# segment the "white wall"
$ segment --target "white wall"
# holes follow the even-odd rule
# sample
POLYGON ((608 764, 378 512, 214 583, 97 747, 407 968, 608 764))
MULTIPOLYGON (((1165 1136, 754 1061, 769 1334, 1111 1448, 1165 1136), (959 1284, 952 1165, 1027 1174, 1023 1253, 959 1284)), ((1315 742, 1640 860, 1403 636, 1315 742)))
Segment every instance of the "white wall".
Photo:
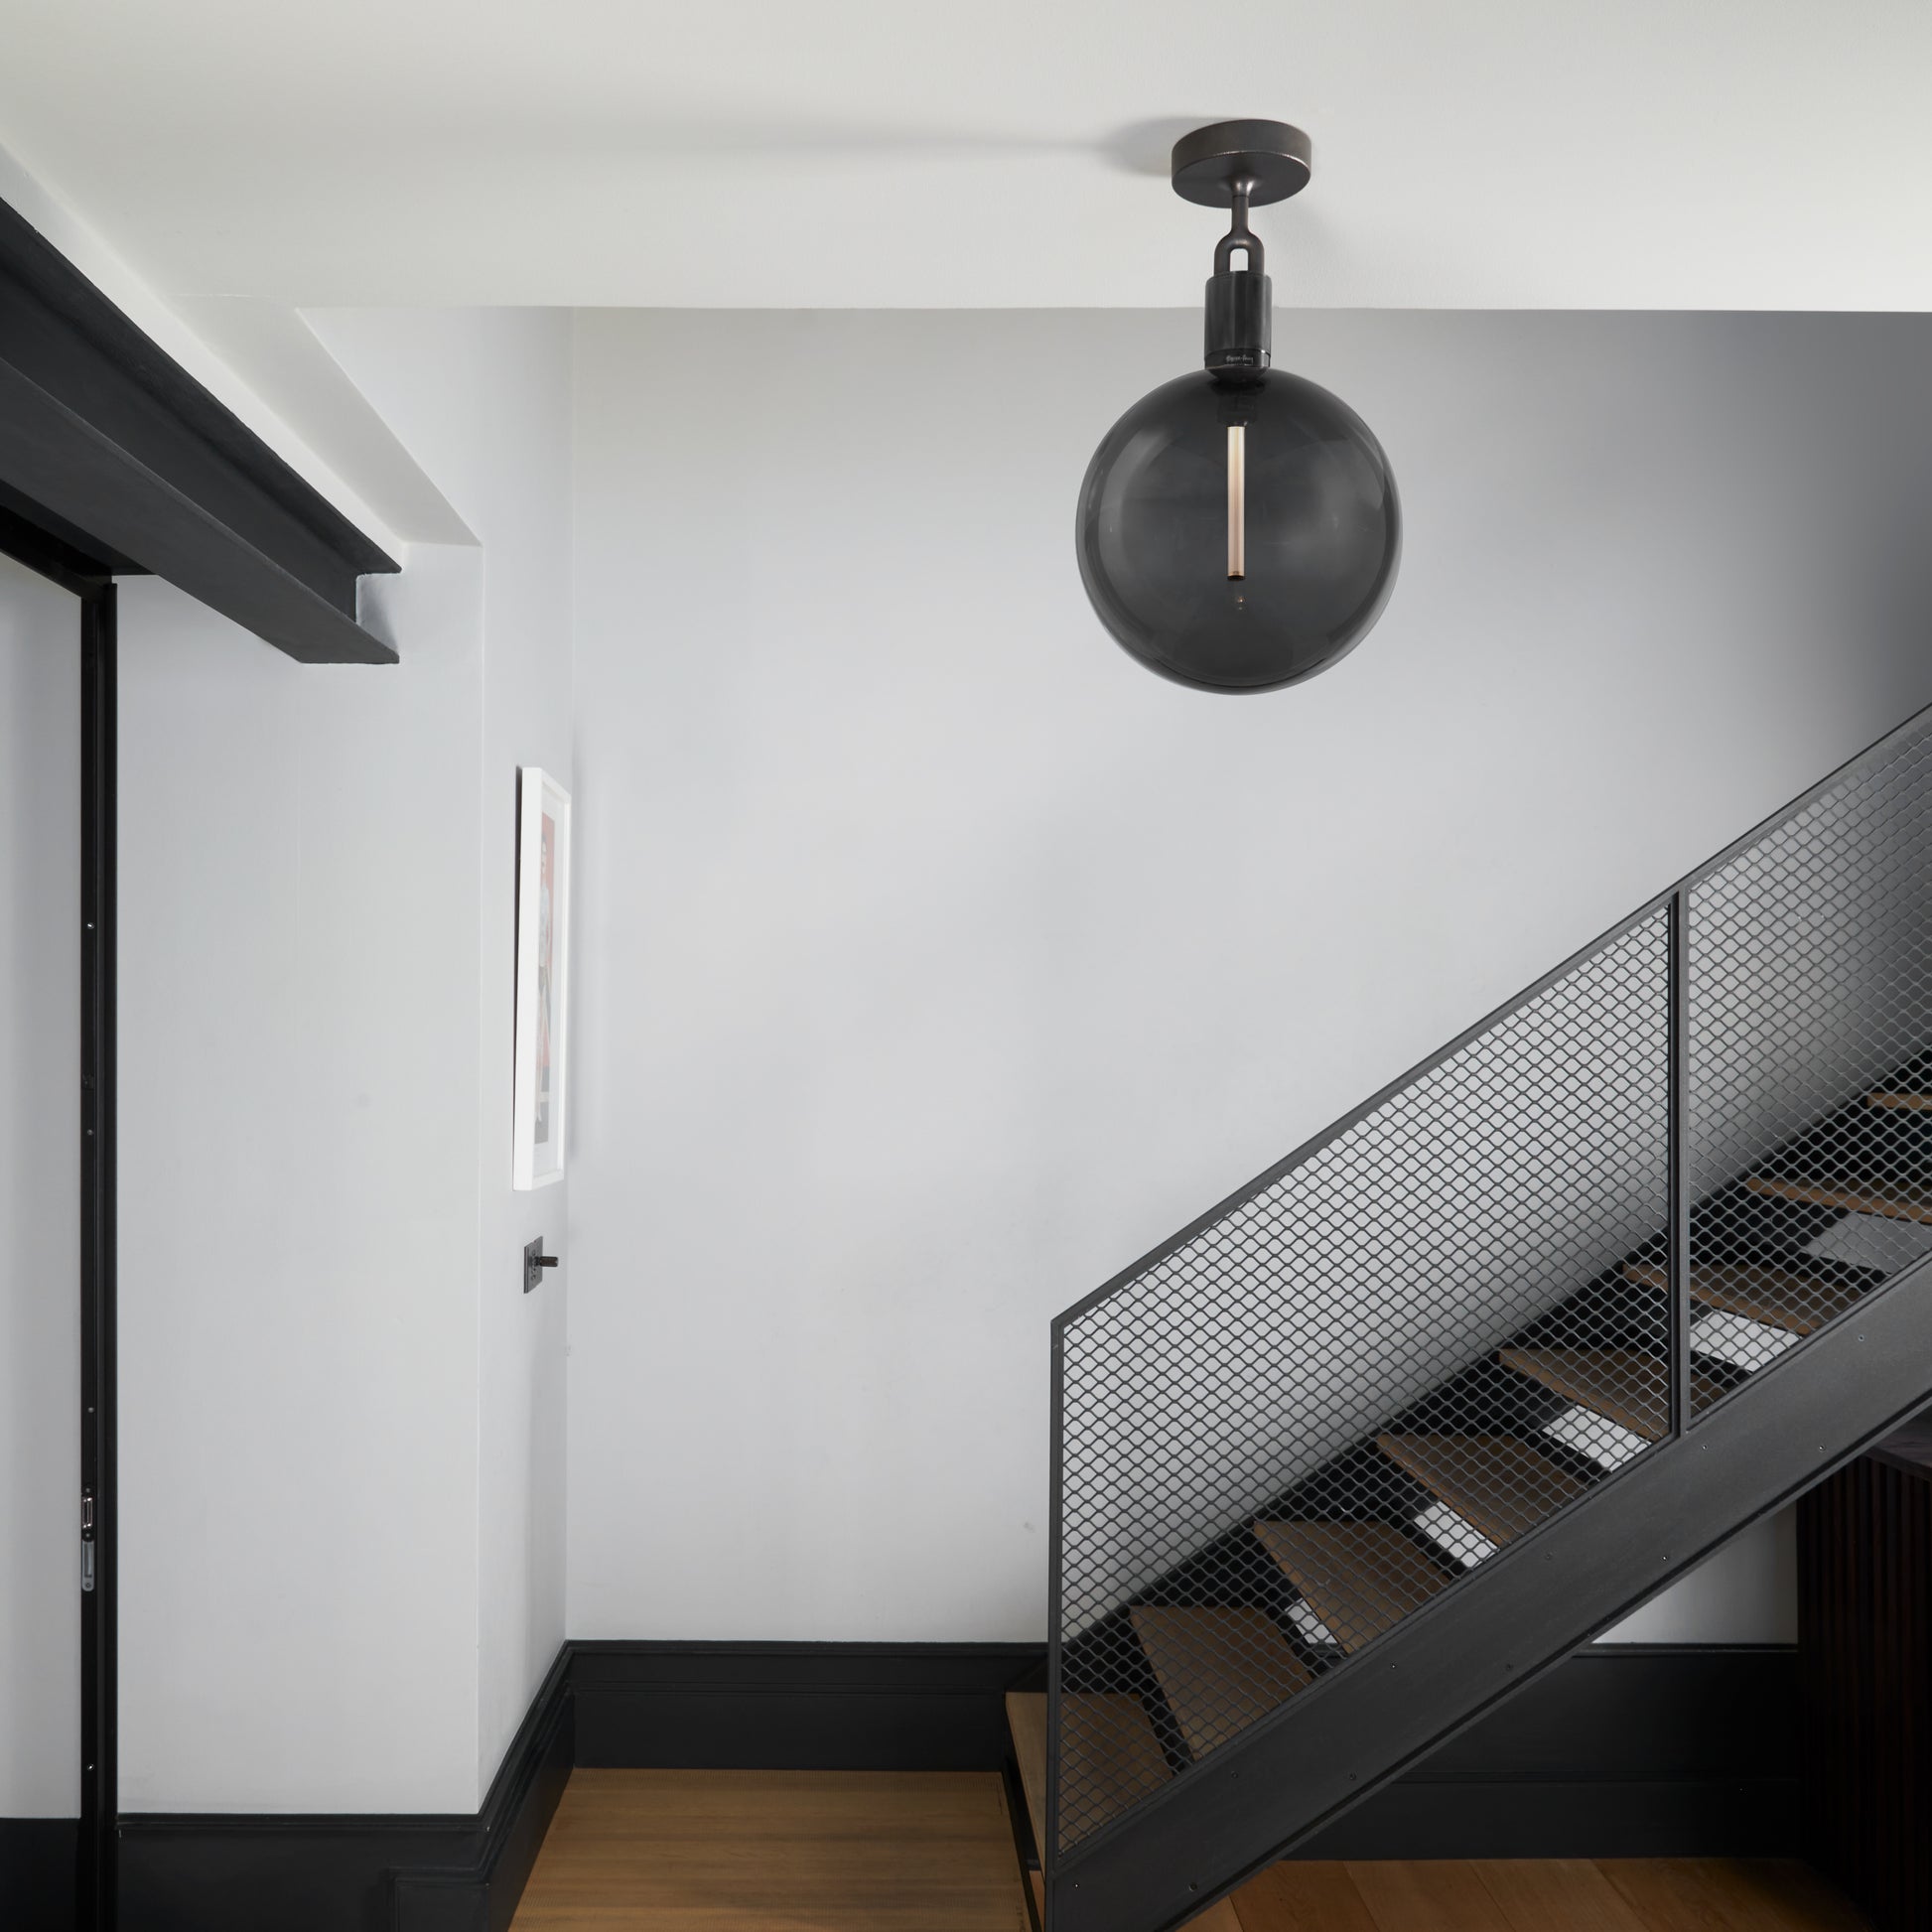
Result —
POLYGON ((1661 1592, 1599 1639, 1607 1643, 1791 1643, 1797 1641, 1796 1587, 1796 1512, 1788 1509, 1737 1536, 1680 1582, 1661 1592))
MULTIPOLYGON (((578 1637, 1022 1638, 1042 1632, 1047 1317, 1930 697, 1920 522, 1932 457, 1931 325, 1914 318, 1306 314, 1282 318, 1277 353, 1356 404, 1392 454, 1410 520, 1403 580, 1380 629, 1340 668, 1302 690, 1238 702, 1174 689, 1132 665, 1087 612, 1071 559, 1072 496, 1092 445, 1133 397, 1198 358, 1193 313, 582 314, 576 332, 578 960, 572 1262, 570 1629, 578 1637)), ((1789 1634, 1774 1530, 1748 1537, 1619 1634, 1714 1638, 1789 1634)))
POLYGON ((525 1194, 510 1188, 516 768, 533 763, 571 784, 570 318, 560 312, 504 310, 326 312, 309 318, 323 341, 479 534, 483 545, 484 636, 480 822, 479 1182, 483 1238, 479 1310, 480 1782, 486 1785, 564 1636, 565 1416, 568 1180, 525 1194), (538 1235, 563 1262, 530 1297, 521 1292, 521 1248, 538 1235))
POLYGON ((129 1810, 473 1810, 563 1632, 562 1290, 521 1296, 521 1241, 563 1232, 561 1198, 510 1196, 508 1180, 514 764, 568 762, 567 323, 507 314, 323 318, 332 349, 459 505, 483 549, 413 547, 403 575, 368 590, 403 658, 396 669, 299 667, 158 584, 122 590, 122 1435, 124 1522, 122 1802, 129 1810))
POLYGON ((121 1800, 125 1810, 463 1810, 475 1804, 477 1518, 477 749, 482 713, 481 567, 475 552, 427 552, 384 595, 400 667, 302 667, 152 579, 121 589, 120 1359, 122 1412, 121 1800))
POLYGON ((79 608, 76 599, 0 557, 0 1818, 77 1816, 79 1789, 78 1406, 79 1344, 78 1241, 79 608))

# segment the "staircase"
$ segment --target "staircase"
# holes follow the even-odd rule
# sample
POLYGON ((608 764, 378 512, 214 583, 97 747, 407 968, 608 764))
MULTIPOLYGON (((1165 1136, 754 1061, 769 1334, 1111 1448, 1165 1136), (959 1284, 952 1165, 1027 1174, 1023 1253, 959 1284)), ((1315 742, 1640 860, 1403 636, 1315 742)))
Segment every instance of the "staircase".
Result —
POLYGON ((1743 1525, 1787 1502, 1926 1402, 1932 1380, 1932 711, 1923 713, 1054 1322, 1050 1689, 1008 1706, 1042 1865, 1038 1899, 1049 1932, 1169 1932, 1389 1780, 1693 1566, 1743 1525))

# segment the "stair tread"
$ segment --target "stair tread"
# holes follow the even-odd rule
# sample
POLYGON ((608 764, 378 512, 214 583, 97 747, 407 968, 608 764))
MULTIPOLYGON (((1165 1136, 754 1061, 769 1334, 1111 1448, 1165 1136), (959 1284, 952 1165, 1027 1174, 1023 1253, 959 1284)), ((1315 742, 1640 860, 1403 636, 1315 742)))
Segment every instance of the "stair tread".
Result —
POLYGON ((1865 1096, 1867 1105, 1880 1108, 1915 1111, 1932 1111, 1932 1094, 1906 1090, 1882 1090, 1869 1093, 1865 1096))
POLYGON ((1745 1187, 1761 1195, 1920 1222, 1932 1222, 1932 1189, 1880 1181, 1852 1178, 1822 1181, 1755 1175, 1746 1178, 1745 1187))
POLYGON ((1500 1436, 1445 1435, 1382 1433, 1375 1440, 1382 1450, 1495 1544, 1510 1541, 1583 1492, 1586 1485, 1519 1438, 1500 1436))
MULTIPOLYGON (((1068 1693, 1063 1696, 1063 1788, 1081 1792, 1081 1836, 1170 1780, 1168 1761, 1140 1697, 1129 1694, 1068 1693)), ((1043 1853, 1046 1843, 1047 1699, 1045 1693, 1007 1693, 1007 1715, 1036 1847, 1043 1853)))
POLYGON ((1046 1841, 1046 1759, 1047 1696, 1043 1693, 1009 1692, 1005 1696, 1006 1715, 1036 1848, 1043 1857, 1046 1841))
POLYGON ((1450 1579, 1400 1527, 1383 1523, 1257 1521, 1253 1531, 1345 1650, 1357 1649, 1447 1586, 1450 1579))
POLYGON ((1135 1605, 1129 1616, 1190 1752, 1197 1760, 1311 1682, 1313 1673, 1298 1657, 1271 1616, 1255 1608, 1181 1608, 1135 1605))
MULTIPOLYGON (((1669 1432, 1669 1371, 1664 1359, 1638 1350, 1565 1346, 1509 1347, 1498 1352, 1503 1362, 1599 1415, 1648 1440, 1659 1440, 1669 1432)), ((1693 1399, 1697 1408, 1708 1406, 1723 1394, 1722 1386, 1706 1373, 1693 1372, 1693 1399)))
MULTIPOLYGON (((1694 1267, 1690 1278, 1693 1298, 1704 1305, 1806 1335, 1833 1319, 1860 1299, 1862 1290, 1858 1285, 1828 1278, 1807 1276, 1776 1268, 1745 1265, 1694 1267)), ((1635 1284, 1669 1290, 1669 1270, 1661 1264, 1630 1264, 1622 1272, 1635 1284)))

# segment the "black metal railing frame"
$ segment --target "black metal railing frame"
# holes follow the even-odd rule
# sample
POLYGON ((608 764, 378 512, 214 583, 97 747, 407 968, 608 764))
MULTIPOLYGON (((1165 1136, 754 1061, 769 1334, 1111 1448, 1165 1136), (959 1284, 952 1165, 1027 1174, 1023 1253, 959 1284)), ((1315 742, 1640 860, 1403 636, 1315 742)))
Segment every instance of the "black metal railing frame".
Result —
MULTIPOLYGON (((1177 1780, 1132 1806, 1062 1856, 1060 1809, 1063 1667, 1064 1338, 1068 1326, 1187 1247, 1194 1239, 1261 1195, 1585 965, 1602 956, 1648 920, 1667 915, 1667 1065, 1665 1151, 1667 1208, 1669 1426, 1664 1442, 1679 1440, 1712 1413, 1716 1404, 1697 1410, 1692 1391, 1691 1064, 1691 960, 1693 897, 1699 887, 1833 793, 1932 734, 1932 706, 1928 704, 1449 1041, 1058 1315, 1051 1323, 1050 1461, 1045 1835, 1037 1852, 1046 1870, 1082 1862, 1177 1790, 1177 1780)), ((1251 1737, 1292 1720, 1301 1699, 1292 1699, 1253 1724, 1251 1737)), ((1903 1268, 1873 1293, 1886 1293, 1911 1280, 1928 1279, 1929 1258, 1903 1268)), ((1496 1560, 1528 1558, 1535 1531, 1499 1552, 1496 1560)), ((1410 1612, 1404 1623, 1430 1614, 1433 1602, 1410 1612)), ((1632 1464, 1607 1472, 1602 1483, 1615 1482, 1632 1464)), ((1344 1661, 1304 1692, 1348 1669, 1344 1661)))

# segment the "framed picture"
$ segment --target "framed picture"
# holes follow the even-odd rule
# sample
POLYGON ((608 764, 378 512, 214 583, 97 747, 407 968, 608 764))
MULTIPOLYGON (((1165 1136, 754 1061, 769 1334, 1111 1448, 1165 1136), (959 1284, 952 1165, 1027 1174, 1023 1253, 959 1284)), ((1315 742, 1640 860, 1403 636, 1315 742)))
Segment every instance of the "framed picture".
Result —
POLYGON ((561 1179, 565 1169, 568 921, 570 901, 570 799, 568 793, 538 767, 521 767, 519 785, 514 1046, 513 1187, 527 1190, 561 1179))

